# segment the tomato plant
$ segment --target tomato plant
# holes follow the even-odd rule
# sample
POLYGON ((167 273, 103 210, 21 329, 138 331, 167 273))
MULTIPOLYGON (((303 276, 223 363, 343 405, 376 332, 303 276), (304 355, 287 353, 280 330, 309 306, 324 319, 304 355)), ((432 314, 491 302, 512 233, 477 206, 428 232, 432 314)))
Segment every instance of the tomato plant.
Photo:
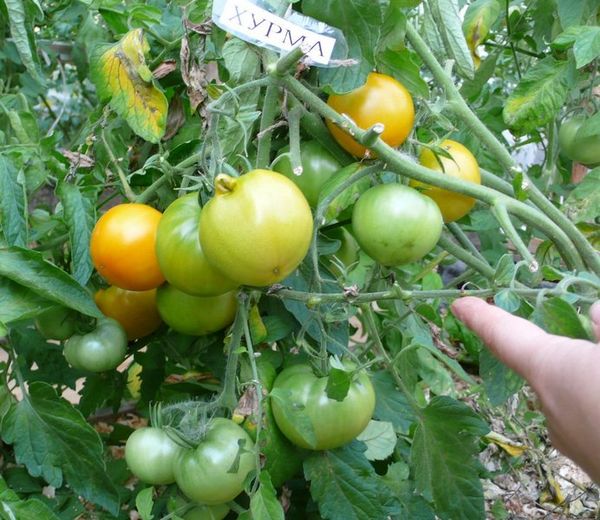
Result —
POLYGON ((105 316, 112 318, 119 322, 126 332, 129 340, 141 338, 154 332, 162 323, 156 304, 156 289, 145 291, 130 291, 114 286, 96 291, 94 298, 96 303, 105 316))
MULTIPOLYGON (((330 152, 316 141, 308 141, 302 143, 300 150, 300 155, 302 170, 300 174, 294 173, 289 155, 283 155, 277 158, 273 164, 273 170, 284 175, 295 183, 300 189, 309 203, 311 207, 315 207, 318 202, 321 189, 331 176, 337 172, 341 168, 340 164, 330 152)), ((289 147, 286 147, 279 151, 284 154, 289 154, 289 147)))
POLYGON ((165 284, 158 289, 156 298, 159 314, 167 325, 177 332, 190 335, 202 335, 221 330, 232 322, 236 312, 237 302, 235 290, 230 292, 215 296, 200 297, 190 295, 179 290, 172 286, 165 284))
POLYGON ((222 418, 216 418, 210 421, 203 438, 196 448, 183 451, 176 459, 174 467, 175 479, 178 486, 187 497, 197 502, 208 505, 222 504, 234 499, 244 488, 244 483, 248 473, 254 469, 254 443, 246 432, 231 420, 222 418))
POLYGON ((68 363, 75 368, 92 372, 102 372, 116 368, 124 359, 127 348, 127 335, 122 326, 115 320, 111 318, 99 319, 94 330, 83 335, 72 335, 64 344, 64 355, 68 363))
POLYGON ((440 211, 433 200, 406 186, 398 184, 381 184, 371 188, 361 196, 355 205, 352 217, 352 227, 354 235, 360 246, 368 255, 383 265, 394 266, 419 260, 434 248, 441 234, 443 223, 440 211))
MULTIPOLYGON (((475 158, 467 148, 460 143, 448 139, 440 142, 440 148, 446 152, 451 157, 445 157, 441 155, 436 155, 430 148, 424 148, 419 156, 419 160, 422 165, 433 170, 439 171, 446 175, 477 184, 481 183, 479 167, 475 158)), ((421 183, 417 181, 411 181, 410 185, 418 189, 436 202, 443 216, 444 222, 452 222, 465 216, 475 205, 475 199, 461 194, 421 183)))
POLYGON ((183 449, 172 440, 164 430, 156 427, 143 427, 136 430, 128 437, 125 449, 125 458, 128 466, 134 475, 144 482, 153 485, 169 484, 175 482, 174 469, 174 463, 183 449))
POLYGON ((237 179, 224 175, 217 176, 215 183, 215 195, 202 210, 200 218, 200 241, 208 261, 216 268, 240 284, 262 287, 281 281, 297 267, 308 251, 313 226, 310 208, 300 189, 291 181, 281 174, 266 170, 254 170, 237 179))
MULTIPOLYGON (((485 298, 556 335, 589 339, 591 327, 585 317, 600 293, 598 169, 597 143, 599 75, 598 2, 462 0, 449 10, 441 0, 369 1, 361 0, 249 0, 234 14, 236 2, 109 1, 97 2, 7 2, 1 17, 5 43, 0 54, 0 333, 0 419, 2 438, 2 515, 12 518, 318 518, 327 520, 403 518, 482 520, 546 508, 544 479, 529 479, 542 465, 573 475, 564 458, 554 459, 542 414, 531 402, 531 392, 451 314, 453 300, 467 295, 485 298), (190 497, 183 502, 178 485, 147 484, 128 471, 123 452, 130 425, 145 424, 146 418, 186 447, 177 455, 188 469, 179 481, 190 497), (284 379, 295 365, 312 367, 289 388, 272 388, 272 378, 284 379), (242 426, 203 439, 206 421, 227 425, 230 417, 242 426), (517 446, 525 440, 533 447, 510 465, 502 446, 517 446), (239 30, 240 25, 269 33, 270 48, 239 30), (359 382, 366 398, 357 411, 351 406, 359 382), (318 43, 289 49, 298 38, 318 43), (206 498, 228 502, 210 506, 195 501, 206 498), (495 471, 481 474, 481 456, 487 465, 495 471)), ((571 516, 594 517, 597 497, 590 482, 560 485, 571 516)), ((145 464, 160 453, 143 446, 136 461, 145 464)), ((168 462, 145 468, 168 471, 168 462)))
POLYGON ((159 223, 156 240, 156 250, 159 264, 161 271, 168 282, 179 290, 195 296, 213 296, 233 290, 237 285, 208 263, 200 245, 199 228, 200 207, 198 203, 198 193, 191 193, 177 199, 166 209, 159 223))
POLYGON ((578 137, 579 130, 587 118, 583 116, 576 116, 562 122, 559 132, 559 138, 560 148, 566 157, 574 161, 593 167, 600 162, 600 134, 583 137, 578 137))
POLYGON ((155 251, 155 246, 157 229, 162 213, 149 206, 141 204, 120 204, 110 209, 99 219, 94 228, 90 240, 90 250, 93 263, 100 274, 112 285, 125 289, 136 291, 143 291, 158 287, 165 280, 159 267, 155 251))
POLYGON ((67 339, 75 333, 77 321, 75 313, 70 309, 62 307, 53 307, 36 316, 35 323, 36 327, 39 331, 46 339, 61 340, 67 339))
POLYGON ((298 364, 285 369, 279 374, 273 385, 274 396, 272 403, 275 421, 285 436, 298 446, 306 449, 317 450, 335 449, 351 441, 364 430, 372 417, 375 405, 375 392, 367 374, 363 372, 358 374, 349 387, 346 397, 340 401, 327 397, 328 377, 316 377, 310 365, 298 364), (297 419, 298 414, 308 421, 309 427, 303 430, 300 426, 306 424, 297 419))
MULTIPOLYGON (((403 84, 388 75, 372 72, 363 86, 345 94, 334 94, 329 96, 328 104, 339 113, 346 115, 354 121, 359 128, 366 130, 378 123, 384 124, 384 129, 381 138, 392 147, 400 146, 406 139, 412 130, 414 121, 414 107, 412 97, 403 84)), ((363 157, 367 148, 358 143, 345 131, 330 121, 326 121, 332 134, 341 146, 350 153, 357 157, 363 157)))

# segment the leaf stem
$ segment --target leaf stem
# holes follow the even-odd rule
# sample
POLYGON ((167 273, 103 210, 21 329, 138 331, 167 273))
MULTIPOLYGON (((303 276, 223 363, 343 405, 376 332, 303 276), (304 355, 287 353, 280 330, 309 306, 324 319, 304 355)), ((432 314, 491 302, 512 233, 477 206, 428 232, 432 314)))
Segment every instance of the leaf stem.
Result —
POLYGON ((263 108, 260 125, 260 137, 258 141, 256 163, 256 169, 263 169, 268 167, 270 163, 270 159, 272 135, 272 126, 280 107, 279 100, 279 88, 275 83, 267 86, 263 103, 263 108))
POLYGON ((538 263, 531 253, 514 226, 511 220, 507 210, 504 204, 495 204, 491 209, 498 222, 521 256, 528 264, 529 270, 532 272, 537 272, 539 268, 538 263))
POLYGON ((118 163, 113 151, 106 138, 105 132, 104 128, 101 133, 101 138, 104 145, 111 161, 114 165, 117 171, 118 176, 123 188, 125 196, 130 202, 134 202, 136 200, 136 196, 130 186, 125 174, 118 163))

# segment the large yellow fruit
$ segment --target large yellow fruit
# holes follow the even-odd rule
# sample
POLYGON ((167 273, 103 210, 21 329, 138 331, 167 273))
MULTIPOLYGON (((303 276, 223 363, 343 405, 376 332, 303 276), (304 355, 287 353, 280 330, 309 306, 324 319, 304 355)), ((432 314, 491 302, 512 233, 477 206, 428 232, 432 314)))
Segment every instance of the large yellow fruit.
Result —
POLYGON ((300 190, 291 180, 276 172, 265 170, 254 170, 238 178, 234 178, 224 174, 218 175, 215 180, 215 195, 200 212, 200 242, 207 260, 227 277, 241 284, 260 287, 267 286, 282 280, 295 270, 307 253, 311 240, 313 225, 312 215, 308 203, 300 190))

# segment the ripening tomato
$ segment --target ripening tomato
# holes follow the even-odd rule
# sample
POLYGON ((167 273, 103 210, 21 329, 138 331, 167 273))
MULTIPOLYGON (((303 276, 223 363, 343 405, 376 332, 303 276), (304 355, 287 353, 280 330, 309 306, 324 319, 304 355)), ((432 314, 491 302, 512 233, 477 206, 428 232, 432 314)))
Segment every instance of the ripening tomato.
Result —
MULTIPOLYGON (((278 157, 273 164, 273 170, 284 175, 295 183, 300 189, 312 207, 316 207, 318 202, 321 189, 331 176, 341 169, 341 165, 330 152, 326 149, 317 141, 301 142, 300 149, 300 156, 302 171, 298 176, 294 173, 289 156, 285 155, 278 157)), ((289 147, 286 147, 280 151, 283 153, 289 153, 289 147)))
POLYGON ((423 195, 414 189, 397 183, 376 185, 365 192, 355 204, 352 219, 353 234, 362 249, 373 259, 385 266, 395 266, 419 260, 433 249, 437 243, 442 232, 443 220, 439 208, 432 199, 423 195))
POLYGON ((198 203, 198 193, 190 193, 174 201, 165 211, 159 223, 156 241, 156 250, 160 268, 166 279, 171 285, 182 291, 195 296, 212 296, 225 293, 236 288, 238 284, 228 279, 208 263, 200 245, 199 228, 199 220, 201 209, 198 203))
POLYGON ((162 214, 154 208, 143 204, 129 203, 115 206, 106 212, 97 222, 93 230, 90 241, 90 250, 93 263, 100 275, 112 285, 125 289, 137 291, 142 291, 156 288, 164 282, 164 278, 160 270, 155 250, 156 235, 159 222, 162 214))
POLYGON ((96 303, 105 316, 111 317, 120 323, 126 331, 129 340, 137 339, 148 335, 157 330, 162 322, 156 304, 156 289, 145 291, 130 291, 114 286, 96 291, 94 298, 96 303))
POLYGON ((177 458, 173 466, 177 485, 188 498, 205 505, 213 505, 222 504, 232 500, 243 491, 246 477, 255 467, 254 443, 248 434, 238 425, 229 419, 221 418, 213 418, 207 427, 205 435, 196 448, 182 451, 177 458))
POLYGON ((200 217, 200 242, 207 259, 214 267, 239 284, 259 287, 271 285, 282 280, 295 270, 307 253, 312 236, 313 220, 310 208, 300 189, 291 181, 281 174, 266 170, 254 170, 238 178, 222 174, 218 175, 215 181, 215 195, 202 209, 200 217))
POLYGON ((71 336, 65 343, 63 353, 68 363, 75 368, 92 372, 101 372, 114 369, 124 360, 127 349, 127 337, 124 329, 117 321, 111 318, 102 318, 97 321, 96 328, 87 334, 71 336))
POLYGON ((235 291, 215 296, 205 297, 193 296, 183 292, 172 286, 166 284, 157 289, 157 302, 158 310, 164 322, 174 330, 183 334, 194 335, 205 335, 222 329, 233 322, 237 308, 237 299, 235 291))
MULTIPOLYGON (((383 74, 371 72, 364 85, 348 93, 329 96, 327 104, 341 114, 345 114, 353 120, 359 128, 366 130, 378 123, 384 124, 384 130, 381 136, 382 140, 392 147, 396 147, 402 144, 411 132, 414 122, 414 107, 411 95, 403 85, 392 77, 383 74)), ((357 142, 346 132, 327 119, 327 124, 331 133, 340 145, 350 153, 357 157, 363 157, 367 149, 357 142)))
POLYGON ((169 484, 175 481, 173 464, 175 460, 183 449, 171 439, 164 430, 154 427, 144 427, 136 430, 129 436, 125 448, 125 457, 128 467, 134 475, 147 484, 158 485, 169 484))
MULTIPOLYGON (((460 143, 450 140, 445 140, 439 145, 452 157, 449 158, 434 154, 431 150, 426 148, 421 152, 419 160, 421 165, 449 176, 477 184, 481 184, 480 170, 477 161, 470 151, 460 143)), ((455 221, 466 215, 476 203, 475 199, 468 196, 416 181, 412 179, 409 184, 435 201, 439 208, 446 223, 455 221)))
POLYGON ((297 364, 283 370, 278 376, 273 385, 272 409, 276 423, 286 437, 293 443, 302 448, 314 450, 323 450, 334 449, 351 441, 365 429, 372 417, 375 406, 375 391, 366 372, 360 372, 351 383, 346 396, 341 402, 327 396, 328 377, 317 377, 308 364, 297 364), (295 420, 295 416, 302 415, 303 421, 295 420), (312 435, 308 435, 306 424, 308 424, 312 435))

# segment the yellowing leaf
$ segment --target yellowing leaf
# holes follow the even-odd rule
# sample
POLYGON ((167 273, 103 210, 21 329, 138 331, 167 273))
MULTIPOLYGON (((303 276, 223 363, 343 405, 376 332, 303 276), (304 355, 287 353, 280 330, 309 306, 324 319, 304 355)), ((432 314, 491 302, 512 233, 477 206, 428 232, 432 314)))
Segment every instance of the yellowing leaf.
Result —
POLYGON ((494 432, 490 432, 485 436, 486 440, 494 443, 507 452, 510 456, 515 457, 521 456, 525 452, 527 448, 525 445, 517 443, 502 435, 498 433, 494 432))
POLYGON ((110 105, 119 115, 125 119, 135 133, 147 141, 158 142, 165 133, 168 108, 167 99, 161 90, 154 84, 152 74, 145 61, 145 55, 150 48, 141 28, 129 32, 116 44, 97 51, 91 61, 92 79, 96 85, 99 97, 103 100, 110 100, 110 105))

